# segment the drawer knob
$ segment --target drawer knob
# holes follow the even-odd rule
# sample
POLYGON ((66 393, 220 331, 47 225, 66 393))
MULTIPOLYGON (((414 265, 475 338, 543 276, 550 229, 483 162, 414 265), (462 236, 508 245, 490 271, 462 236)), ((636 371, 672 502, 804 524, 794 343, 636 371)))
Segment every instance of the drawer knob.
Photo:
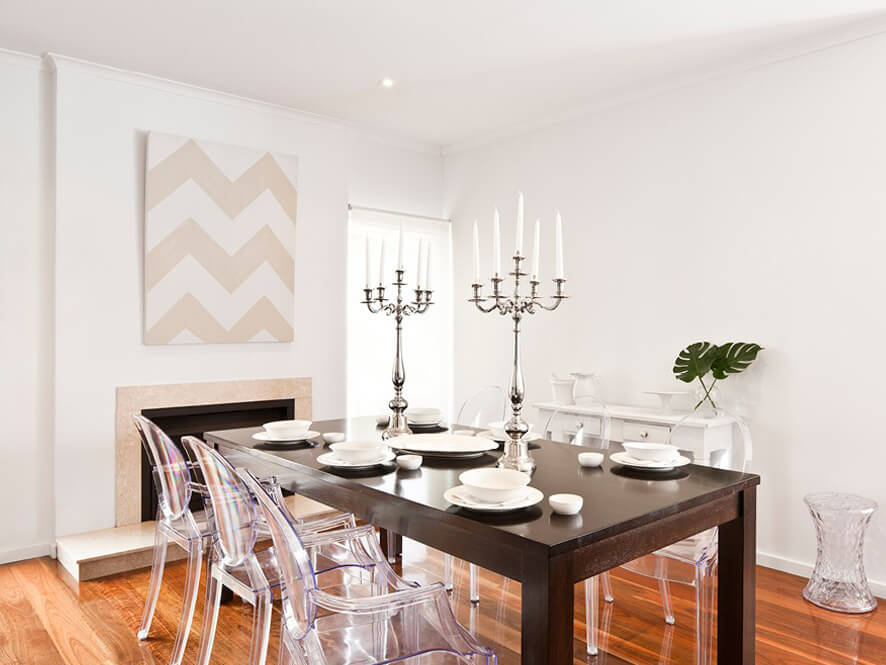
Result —
POLYGON ((640 432, 640 436, 643 440, 644 439, 648 438, 648 432, 644 430, 640 432))

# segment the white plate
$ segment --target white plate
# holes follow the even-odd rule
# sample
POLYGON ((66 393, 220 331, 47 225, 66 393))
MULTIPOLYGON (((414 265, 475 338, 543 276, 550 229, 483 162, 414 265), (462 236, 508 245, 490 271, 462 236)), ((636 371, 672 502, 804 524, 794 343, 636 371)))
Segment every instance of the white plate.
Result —
POLYGON ((252 438, 259 441, 271 443, 290 443, 303 441, 321 436, 320 432, 308 430, 294 437, 280 438, 272 438, 270 434, 266 432, 259 432, 252 435, 252 438))
POLYGON ((539 490, 533 487, 526 487, 526 494, 520 499, 502 504, 489 504, 479 503, 471 499, 466 486, 460 485, 449 489, 444 492, 444 499, 453 505, 480 512, 504 512, 517 510, 535 505, 544 500, 544 494, 539 490))
POLYGON ((375 460, 367 462, 355 463, 344 461, 335 456, 334 452, 325 453, 317 457, 317 462, 324 465, 336 468, 349 469, 357 469, 368 468, 388 463, 394 460, 396 456, 393 452, 389 451, 375 460))
POLYGON ((494 442, 466 436, 447 434, 414 434, 395 437, 387 441, 388 445, 399 450, 407 450, 416 454, 446 453, 459 455, 475 453, 481 453, 493 450, 498 447, 494 442))
POLYGON ((667 471, 690 464, 691 460, 684 456, 680 456, 668 462, 654 462, 635 459, 625 452, 618 452, 610 455, 610 460, 618 464, 631 468, 640 470, 661 471, 667 471))
POLYGON ((486 451, 464 453, 448 452, 418 451, 407 449, 397 449, 404 454, 411 454, 436 459, 471 459, 478 458, 486 454, 486 451))
MULTIPOLYGON (((474 436, 489 439, 498 443, 503 443, 505 439, 496 437, 494 433, 490 430, 485 430, 478 433, 474 436)), ((543 437, 537 433, 529 432, 523 437, 523 441, 530 442, 542 439, 543 437)))

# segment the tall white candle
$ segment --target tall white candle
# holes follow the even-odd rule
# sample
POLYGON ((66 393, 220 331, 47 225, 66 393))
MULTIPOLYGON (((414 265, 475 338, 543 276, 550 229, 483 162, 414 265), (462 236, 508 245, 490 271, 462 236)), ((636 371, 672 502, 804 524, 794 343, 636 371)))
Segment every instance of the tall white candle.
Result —
POLYGON ((540 219, 537 219, 535 224, 534 237, 532 260, 531 277, 532 280, 537 280, 539 271, 540 243, 540 219))
POLYGON ((524 217, 524 197, 522 192, 518 192, 518 205, 517 212, 516 235, 516 255, 522 255, 523 249, 524 217))
POLYGON ((417 265, 416 276, 416 288, 420 287, 422 283, 423 273, 423 238, 420 237, 418 247, 417 265))
POLYGON ((398 252, 397 267, 398 271, 403 269, 403 225, 401 221, 399 229, 398 252))
POLYGON ((556 227, 555 229, 556 237, 555 253, 556 279, 564 279, 563 241, 562 230, 562 219, 559 210, 556 215, 556 227))
POLYGON ((427 245, 427 255, 425 265, 426 272, 425 277, 425 289, 429 291, 431 290, 431 247, 429 242, 427 245))
POLYGON ((370 288, 370 282, 371 284, 370 275, 370 240, 368 234, 365 243, 365 288, 370 288))
POLYGON ((473 262, 474 284, 480 284, 480 261, 479 238, 479 233, 478 222, 475 218, 473 229, 473 262))
POLYGON ((501 272, 501 260, 500 237, 500 222, 498 209, 496 208, 494 212, 493 229, 493 276, 496 277, 500 276, 501 272))
POLYGON ((379 286, 382 286, 384 281, 385 257, 385 240, 386 239, 382 238, 379 265, 379 280, 378 282, 379 286))

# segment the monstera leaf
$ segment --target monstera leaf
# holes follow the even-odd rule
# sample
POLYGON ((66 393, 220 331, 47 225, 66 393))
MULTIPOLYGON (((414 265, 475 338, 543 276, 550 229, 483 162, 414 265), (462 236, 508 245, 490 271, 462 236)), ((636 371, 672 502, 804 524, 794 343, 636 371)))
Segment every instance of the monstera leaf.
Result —
POLYGON ((674 363, 673 372, 679 380, 688 383, 701 378, 711 370, 712 364, 717 358, 718 346, 709 342, 703 341, 691 344, 680 352, 674 363))
POLYGON ((762 347, 756 343, 736 342, 728 342, 717 347, 714 357, 710 365, 711 372, 715 379, 720 380, 725 379, 730 374, 740 373, 748 367, 755 359, 762 347))

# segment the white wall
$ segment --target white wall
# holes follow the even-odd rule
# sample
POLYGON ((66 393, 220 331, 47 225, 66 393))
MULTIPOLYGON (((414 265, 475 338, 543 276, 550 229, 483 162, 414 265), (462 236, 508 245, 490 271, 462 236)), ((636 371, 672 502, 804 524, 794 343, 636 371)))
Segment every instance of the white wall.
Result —
POLYGON ((313 376, 315 418, 339 416, 345 411, 345 256, 348 202, 432 214, 441 213, 441 156, 435 147, 398 144, 333 120, 175 83, 55 57, 46 60, 0 51, 0 187, 5 229, 0 257, 3 356, 2 413, 7 435, 0 446, 4 482, 0 484, 0 502, 9 508, 0 519, 0 561, 50 552, 55 537, 114 525, 114 425, 115 387, 123 385, 289 376, 313 376), (145 135, 152 130, 296 154, 300 161, 296 261, 296 341, 291 344, 148 346, 142 344, 142 259, 145 135))
POLYGON ((285 376, 313 376, 314 418, 336 417, 345 410, 345 257, 348 200, 435 213, 440 211, 440 152, 420 148, 404 148, 365 137, 350 127, 312 116, 144 77, 118 73, 59 58, 57 62, 56 341, 56 519, 58 535, 111 526, 114 518, 114 388, 120 385, 285 376), (300 160, 296 260, 296 340, 291 344, 148 346, 141 344, 143 199, 145 133, 152 130, 295 154, 300 160), (412 174, 407 183, 400 179, 402 173, 412 174))
MULTIPOLYGON (((800 572, 814 559, 815 539, 802 496, 816 490, 852 491, 874 498, 886 509, 886 438, 882 426, 886 362, 880 350, 886 335, 884 246, 886 238, 886 92, 883 82, 886 36, 878 36, 628 105, 483 147, 447 154, 444 159, 445 204, 454 220, 456 358, 470 358, 456 366, 456 403, 481 384, 508 381, 508 322, 479 313, 457 296, 469 297, 471 225, 475 216, 482 220, 484 250, 488 252, 492 207, 502 208, 504 234, 510 241, 518 186, 526 193, 527 220, 544 217, 544 276, 552 276, 552 214, 557 206, 564 214, 570 299, 555 313, 542 312, 526 321, 524 343, 528 401, 550 399, 549 372, 589 369, 602 373, 607 399, 622 403, 645 403, 641 390, 678 386, 670 376, 676 352, 692 341, 755 341, 767 347, 748 375, 731 378, 720 386, 727 400, 741 403, 755 433, 755 471, 762 475, 758 508, 760 561, 800 572)), ((877 517, 868 546, 869 576, 886 582, 886 531, 877 517)))
POLYGON ((51 189, 51 155, 46 144, 50 79, 38 58, 0 51, 0 214, 2 218, 2 239, 0 243, 0 377, 0 418, 4 425, 4 435, 0 441, 0 507, 0 561, 49 553, 53 531, 52 474, 52 357, 51 329, 52 319, 52 251, 51 200, 47 196, 51 189))

